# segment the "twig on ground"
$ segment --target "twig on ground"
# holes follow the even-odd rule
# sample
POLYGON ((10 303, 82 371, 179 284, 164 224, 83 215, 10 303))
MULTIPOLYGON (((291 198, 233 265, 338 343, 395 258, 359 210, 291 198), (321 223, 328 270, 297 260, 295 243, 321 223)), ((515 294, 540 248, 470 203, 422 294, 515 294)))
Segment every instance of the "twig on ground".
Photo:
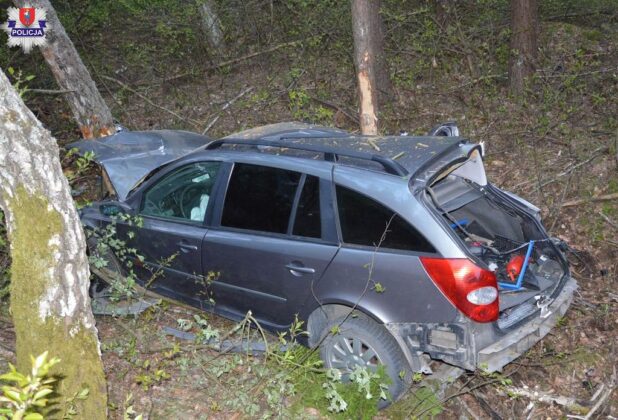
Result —
POLYGON ((214 119, 210 122, 202 132, 202 135, 206 134, 219 119, 222 113, 226 110, 238 100, 246 94, 254 89, 254 87, 248 87, 242 91, 237 95, 229 101, 225 103, 221 109, 217 114, 214 119))
POLYGON ((190 119, 186 118, 174 111, 157 104, 145 96, 129 86, 123 82, 117 79, 104 75, 100 76, 105 79, 116 83, 125 89, 133 93, 141 98, 145 101, 152 106, 162 110, 182 120, 195 126, 200 125, 197 121, 190 119))
POLYGON ((453 88, 445 92, 446 93, 452 93, 458 90, 471 85, 474 85, 483 81, 486 80, 494 79, 499 78, 506 78, 508 75, 508 73, 504 73, 502 74, 487 75, 485 76, 479 77, 464 83, 453 88))
MULTIPOLYGON (((442 399, 436 403, 426 408, 419 413, 413 413, 417 418, 421 418, 427 413, 439 406, 444 404, 452 399, 472 392, 483 387, 497 383, 501 382, 504 378, 508 378, 517 372, 520 369, 518 368, 498 379, 491 379, 483 382, 479 384, 475 385, 468 389, 462 389, 442 399)), ((424 398, 413 410, 412 412, 422 404, 425 400, 424 398)))
POLYGON ((609 68, 608 68, 592 71, 578 73, 572 74, 573 73, 568 73, 548 75, 543 75, 543 77, 548 78, 564 78, 568 77, 570 78, 577 77, 594 74, 603 73, 608 73, 614 71, 618 69, 618 67, 611 67, 609 68))
POLYGON ((254 57, 265 54, 273 52, 283 48, 295 46, 301 44, 302 41, 298 40, 296 41, 292 41, 276 45, 276 46, 260 51, 248 54, 237 58, 224 61, 220 63, 209 66, 204 70, 213 70, 242 62, 254 57))
POLYGON ((587 420, 591 419, 593 414, 601 407, 615 389, 615 386, 613 386, 607 389, 607 390, 592 408, 583 419, 587 420))
MULTIPOLYGON (((539 189, 557 181, 561 178, 568 175, 577 169, 591 162, 596 158, 609 150, 607 146, 603 146, 596 149, 587 159, 569 167, 565 170, 557 175, 553 178, 545 181, 540 182, 538 187, 535 189, 539 189)), ((535 182, 535 181, 528 180, 515 185, 513 188, 521 187, 528 184, 535 182)))
POLYGON ((617 200, 618 198, 618 193, 609 194, 598 196, 594 196, 589 198, 572 200, 562 204, 562 207, 572 207, 584 204, 595 202, 599 202, 617 200))
POLYGON ((606 215, 602 212, 598 212, 598 213, 609 225, 618 230, 618 224, 612 220, 606 215))
POLYGON ((602 241, 609 243, 610 244, 618 247, 618 242, 613 241, 608 239, 606 239, 602 241))
POLYGON ((558 395, 553 395, 540 391, 533 390, 526 388, 510 386, 504 390, 510 395, 525 397, 531 400, 549 404, 553 404, 554 403, 563 406, 572 411, 580 413, 588 413, 589 408, 582 405, 575 400, 575 398, 558 395))

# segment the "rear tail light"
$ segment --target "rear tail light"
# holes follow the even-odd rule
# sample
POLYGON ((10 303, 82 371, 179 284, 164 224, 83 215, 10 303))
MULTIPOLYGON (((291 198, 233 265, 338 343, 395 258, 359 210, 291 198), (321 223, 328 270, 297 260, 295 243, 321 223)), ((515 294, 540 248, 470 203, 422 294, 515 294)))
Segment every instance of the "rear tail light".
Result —
POLYGON ((473 262, 467 259, 449 259, 421 257, 420 259, 426 271, 434 282, 448 299, 461 311, 467 316, 477 322, 491 322, 497 320, 499 312, 499 303, 496 277, 494 273, 476 266, 473 262))

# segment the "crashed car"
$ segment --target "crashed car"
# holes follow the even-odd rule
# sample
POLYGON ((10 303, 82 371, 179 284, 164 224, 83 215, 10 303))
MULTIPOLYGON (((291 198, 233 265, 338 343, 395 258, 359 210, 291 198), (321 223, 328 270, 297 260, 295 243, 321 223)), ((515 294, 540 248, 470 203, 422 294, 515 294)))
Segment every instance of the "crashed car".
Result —
POLYGON ((80 152, 92 151, 116 190, 116 197, 97 202, 79 211, 86 230, 96 230, 116 219, 118 234, 144 257, 131 262, 140 280, 158 293, 234 320, 242 319, 248 311, 269 331, 287 331, 297 315, 308 332, 303 344, 318 348, 326 367, 340 369, 346 376, 359 365, 374 369, 381 363, 392 380, 390 391, 394 400, 402 394, 413 372, 431 373, 434 360, 469 370, 499 371, 546 335, 566 311, 577 286, 571 277, 562 241, 549 237, 541 222, 539 208, 489 183, 483 165, 483 147, 459 136, 455 125, 440 126, 425 136, 360 136, 336 129, 297 123, 282 123, 249 130, 216 140, 181 131, 121 132, 101 140, 75 143, 80 152), (118 214, 139 215, 143 221, 142 227, 128 226, 118 214), (163 273, 152 282, 153 272, 163 273))

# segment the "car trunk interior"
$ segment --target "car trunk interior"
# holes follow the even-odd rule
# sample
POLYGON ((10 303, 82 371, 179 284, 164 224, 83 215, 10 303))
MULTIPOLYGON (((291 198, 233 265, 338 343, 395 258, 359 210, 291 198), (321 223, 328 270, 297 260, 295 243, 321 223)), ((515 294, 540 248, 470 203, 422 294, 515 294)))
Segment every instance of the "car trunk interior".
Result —
POLYGON ((501 312, 512 312, 517 305, 528 302, 537 295, 551 295, 565 273, 562 261, 556 246, 538 226, 533 216, 523 211, 486 186, 481 186, 459 175, 451 173, 445 175, 428 188, 429 200, 457 235, 471 257, 486 268, 495 273, 498 281, 501 312))

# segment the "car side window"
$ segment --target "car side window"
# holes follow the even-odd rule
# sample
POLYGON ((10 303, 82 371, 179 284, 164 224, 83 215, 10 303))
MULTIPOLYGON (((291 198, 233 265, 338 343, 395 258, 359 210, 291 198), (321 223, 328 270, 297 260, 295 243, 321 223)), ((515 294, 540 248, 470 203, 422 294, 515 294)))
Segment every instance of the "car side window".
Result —
POLYGON ((295 221, 292 233, 294 235, 312 238, 321 238, 321 217, 320 206, 319 183, 319 178, 311 175, 307 175, 304 183, 295 217, 295 221))
POLYGON ((336 186, 336 191, 339 217, 343 240, 345 243, 375 247, 422 252, 436 252, 433 247, 416 229, 394 212, 369 197, 342 186, 336 186))
POLYGON ((161 179, 145 193, 143 198, 141 214, 151 216, 173 219, 178 219, 199 223, 203 222, 212 191, 220 165, 220 162, 200 162, 181 167, 161 179))
POLYGON ((233 170, 226 194, 221 224, 221 226, 259 231, 286 234, 297 188, 301 177, 301 173, 282 169, 250 164, 236 163, 233 170))

